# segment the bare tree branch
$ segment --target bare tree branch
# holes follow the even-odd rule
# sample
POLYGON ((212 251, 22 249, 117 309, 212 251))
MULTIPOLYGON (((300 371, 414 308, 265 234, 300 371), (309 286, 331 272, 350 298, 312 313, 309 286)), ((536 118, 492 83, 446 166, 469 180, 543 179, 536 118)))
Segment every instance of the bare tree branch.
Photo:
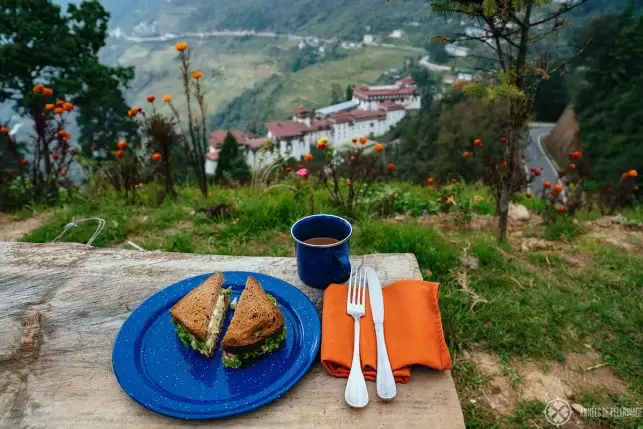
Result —
POLYGON ((531 28, 532 27, 548 22, 557 18, 577 8, 589 0, 579 0, 578 2, 570 7, 565 4, 561 6, 558 12, 552 14, 546 18, 542 19, 543 20, 533 22, 529 24, 531 28))

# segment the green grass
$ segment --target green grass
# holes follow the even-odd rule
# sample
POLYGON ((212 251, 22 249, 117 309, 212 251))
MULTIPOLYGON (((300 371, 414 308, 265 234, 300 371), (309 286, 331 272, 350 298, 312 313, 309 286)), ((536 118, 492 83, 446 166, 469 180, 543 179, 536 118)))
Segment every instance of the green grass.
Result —
MULTIPOLYGON (((440 306, 447 343, 454 356, 473 347, 480 347, 505 359, 526 358, 544 362, 561 360, 569 353, 586 351, 585 344, 590 344, 612 371, 626 383, 629 393, 621 401, 639 402, 643 391, 642 343, 643 307, 640 294, 643 283, 643 257, 631 254, 585 235, 567 234, 568 243, 562 243, 553 250, 524 253, 508 245, 498 246, 492 230, 470 232, 458 227, 443 231, 409 216, 394 222, 369 215, 382 204, 389 204, 375 198, 367 211, 351 221, 356 225, 351 247, 354 254, 381 253, 414 253, 426 279, 441 282, 440 306), (478 259, 478 268, 474 270, 462 268, 458 257, 465 253, 478 259), (586 261, 584 266, 568 266, 566 255, 586 261), (475 306, 471 292, 482 299, 475 306), (467 274, 463 285, 462 271, 467 274)), ((142 191, 137 204, 127 206, 111 192, 105 191, 89 198, 78 196, 68 205, 49 212, 48 221, 23 239, 32 242, 50 242, 72 218, 99 216, 108 221, 95 246, 123 246, 130 239, 148 250, 210 254, 292 256, 294 248, 288 231, 293 222, 307 213, 307 206, 288 189, 276 189, 261 197, 246 188, 234 189, 212 188, 210 196, 205 200, 195 187, 180 187, 177 200, 154 206, 148 191, 142 191), (232 216, 212 219, 203 214, 203 208, 223 202, 236 205, 232 216)), ((468 403, 468 392, 479 390, 481 381, 472 367, 456 358, 455 374, 468 425, 474 428, 537 427, 542 421, 543 403, 522 403, 511 418, 499 419, 481 405, 468 403)), ((376 187, 378 193, 394 187, 396 198, 405 201, 389 213, 413 212, 435 200, 437 192, 431 188, 392 183, 376 187)), ((457 192, 459 201, 478 195, 485 198, 473 212, 487 213, 493 208, 485 189, 462 187, 457 192)), ((316 191, 316 211, 338 214, 323 191, 316 191)), ((94 230, 84 226, 71 231, 64 241, 85 242, 94 230)))
MULTIPOLYGON (((226 104, 246 90, 274 75, 279 73, 279 63, 295 43, 286 39, 274 39, 253 37, 243 38, 226 38, 222 37, 203 40, 188 40, 192 50, 192 69, 202 71, 204 75, 202 83, 207 92, 206 99, 209 113, 215 112, 219 107, 226 104)), ((164 94, 172 95, 178 111, 185 111, 185 99, 180 78, 178 55, 174 47, 174 41, 156 44, 150 43, 134 44, 126 49, 119 59, 121 65, 136 66, 136 78, 127 96, 133 105, 144 105, 147 95, 155 95, 159 101, 164 94)))

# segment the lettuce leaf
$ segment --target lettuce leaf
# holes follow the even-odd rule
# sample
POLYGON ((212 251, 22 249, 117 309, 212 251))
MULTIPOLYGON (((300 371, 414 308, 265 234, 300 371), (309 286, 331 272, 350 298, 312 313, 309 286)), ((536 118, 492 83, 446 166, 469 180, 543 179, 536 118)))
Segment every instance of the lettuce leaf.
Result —
POLYGON ((230 354, 224 354, 223 359, 224 366, 232 368, 239 368, 243 365, 245 361, 251 360, 260 356, 268 354, 278 349, 286 338, 286 331, 285 325, 279 333, 267 339, 262 346, 250 352, 243 353, 234 355, 230 354))

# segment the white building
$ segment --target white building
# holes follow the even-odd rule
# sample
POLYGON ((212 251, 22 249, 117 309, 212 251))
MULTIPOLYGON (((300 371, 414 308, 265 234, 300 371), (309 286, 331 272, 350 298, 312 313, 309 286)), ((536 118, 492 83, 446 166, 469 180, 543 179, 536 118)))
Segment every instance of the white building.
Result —
POLYGON ((456 45, 457 44, 448 44, 446 45, 445 46, 445 50, 449 55, 457 57, 464 57, 468 56, 469 50, 468 48, 456 45))
POLYGON ((402 38, 406 36, 406 32, 404 30, 398 29, 390 33, 389 38, 395 38, 397 39, 402 38))
MULTIPOLYGON (((382 135, 388 132, 406 116, 408 110, 421 108, 421 100, 417 84, 410 78, 404 78, 392 85, 380 86, 361 86, 353 89, 353 100, 318 109, 313 118, 310 110, 302 106, 296 107, 290 120, 266 122, 268 132, 264 138, 238 130, 229 131, 243 147, 248 165, 255 170, 270 164, 278 157, 300 159, 309 152, 319 139, 327 136, 329 145, 335 146, 350 142, 363 136, 368 137, 382 135)), ((206 157, 206 172, 214 175, 219 152, 228 131, 215 131, 210 140, 210 151, 206 157)))

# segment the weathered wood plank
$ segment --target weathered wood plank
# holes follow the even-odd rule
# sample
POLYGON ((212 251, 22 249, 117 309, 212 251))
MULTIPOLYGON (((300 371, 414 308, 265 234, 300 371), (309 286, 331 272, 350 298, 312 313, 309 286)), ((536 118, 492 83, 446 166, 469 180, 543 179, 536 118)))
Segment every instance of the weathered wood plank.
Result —
MULTIPOLYGON (((346 380, 330 377, 317 363, 303 380, 279 401, 241 417, 213 422, 185 422, 158 415, 141 407, 123 393, 112 372, 111 359, 112 345, 122 323, 139 303, 163 287, 187 277, 217 270, 239 270, 260 272, 281 278, 303 290, 320 309, 322 293, 302 285, 297 276, 293 258, 255 258, 146 252, 46 244, 0 243, 0 427, 149 428, 194 427, 208 425, 223 427, 288 427, 295 428, 322 427, 351 427, 464 428, 463 416, 450 373, 416 368, 411 383, 398 386, 398 397, 389 405, 376 399, 375 383, 368 383, 372 401, 366 409, 358 411, 347 408, 342 397, 346 380)), ((356 256, 375 268, 384 284, 395 280, 421 277, 417 262, 412 254, 356 256)))

